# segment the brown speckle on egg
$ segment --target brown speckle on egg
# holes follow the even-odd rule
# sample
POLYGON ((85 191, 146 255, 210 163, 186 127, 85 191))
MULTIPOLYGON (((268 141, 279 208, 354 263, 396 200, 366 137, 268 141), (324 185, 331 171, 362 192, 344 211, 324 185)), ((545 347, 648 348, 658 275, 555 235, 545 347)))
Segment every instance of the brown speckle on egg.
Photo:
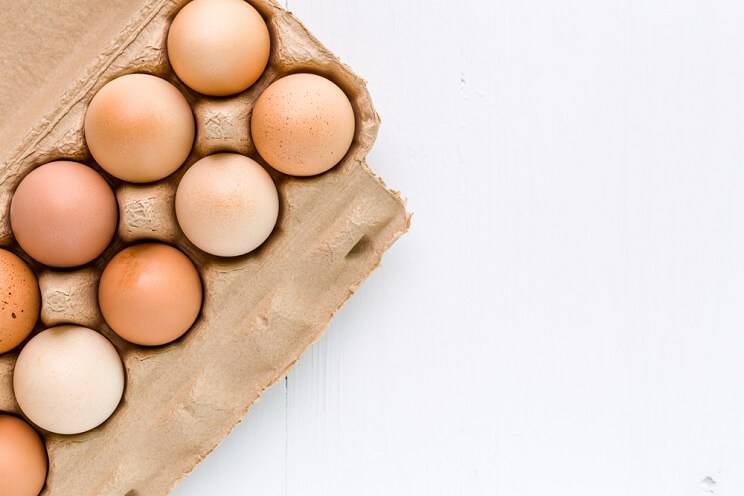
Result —
POLYGON ((338 86, 326 78, 312 74, 299 73, 282 78, 271 84, 257 100, 251 119, 251 133, 258 152, 273 168, 290 175, 299 176, 310 176, 319 174, 332 168, 345 156, 353 141, 355 129, 355 118, 352 106, 347 96, 338 86))
POLYGON ((3 301, 3 312, 0 312, 0 354, 11 350, 24 341, 34 328, 39 314, 40 304, 40 296, 37 278, 24 261, 10 251, 0 249, 0 288, 10 289, 8 299, 3 301))

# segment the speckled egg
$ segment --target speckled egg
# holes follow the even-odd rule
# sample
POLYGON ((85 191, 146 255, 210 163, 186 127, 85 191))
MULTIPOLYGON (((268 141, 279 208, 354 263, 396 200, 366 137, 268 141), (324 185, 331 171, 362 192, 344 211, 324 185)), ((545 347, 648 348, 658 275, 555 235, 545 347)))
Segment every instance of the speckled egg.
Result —
POLYGON ((273 83, 258 98, 251 119, 251 134, 259 154, 272 167, 284 173, 295 176, 313 176, 331 169, 346 155, 354 139, 355 127, 355 115, 351 104, 345 93, 334 82, 314 74, 300 73, 284 77, 273 83))
POLYGON ((23 342, 33 329, 37 321, 40 308, 40 294, 37 279, 35 275, 22 259, 9 251, 0 248, 0 354, 10 351, 23 342))

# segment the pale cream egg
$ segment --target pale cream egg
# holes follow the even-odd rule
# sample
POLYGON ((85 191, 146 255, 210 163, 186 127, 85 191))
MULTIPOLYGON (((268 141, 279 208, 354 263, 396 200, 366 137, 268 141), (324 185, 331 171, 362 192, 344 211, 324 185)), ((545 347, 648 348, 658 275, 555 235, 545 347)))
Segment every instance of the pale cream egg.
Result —
POLYGON ((106 421, 116 409, 124 392, 125 374, 121 360, 115 348, 108 339, 96 331, 81 326, 65 325, 45 330, 33 337, 22 349, 16 362, 13 377, 13 386, 16 399, 23 412, 30 420, 43 429, 59 434, 77 434, 91 430, 106 421))
POLYGON ((260 164, 247 157, 232 153, 219 153, 202 158, 185 173, 178 187, 176 195, 176 215, 180 226, 187 238, 200 249, 211 254, 224 257, 243 255, 257 248, 267 239, 273 230, 278 218, 279 203, 277 190, 271 177, 260 164))

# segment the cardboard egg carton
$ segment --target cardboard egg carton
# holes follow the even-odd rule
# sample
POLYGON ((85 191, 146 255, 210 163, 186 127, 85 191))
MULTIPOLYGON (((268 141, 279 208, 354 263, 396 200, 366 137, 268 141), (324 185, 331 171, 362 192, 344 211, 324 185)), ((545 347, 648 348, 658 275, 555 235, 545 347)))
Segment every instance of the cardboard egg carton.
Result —
MULTIPOLYGON (((251 1, 268 22, 273 40, 269 69, 255 85, 237 96, 215 99, 197 94, 180 83, 169 66, 165 46, 167 27, 185 0, 18 2, 0 0, 4 14, 0 22, 0 63, 5 78, 0 83, 0 110, 6 118, 0 127, 0 244, 24 256, 12 237, 8 217, 11 195, 21 178, 37 165, 62 158, 84 162, 98 169, 85 146, 83 120, 87 105, 97 90, 115 77, 134 72, 152 73, 175 83, 192 105, 198 129, 194 150, 183 168, 165 180, 148 185, 127 185, 104 174, 115 190, 120 208, 118 236, 102 257, 87 266, 72 270, 50 270, 25 257, 39 276, 42 299, 41 321, 36 331, 60 323, 77 323, 102 331, 118 348, 127 371, 126 393, 117 411, 104 425, 90 432, 70 437, 43 432, 51 462, 45 496, 154 496, 166 494, 230 432, 262 392, 285 374, 308 346, 318 339, 334 313, 379 262, 384 251, 408 229, 410 218, 398 194, 388 189, 368 168, 364 159, 374 142, 379 122, 364 83, 325 48, 293 16, 271 0, 251 1), (180 176, 194 161, 213 152, 230 151, 258 158, 249 133, 249 117, 256 98, 273 81, 286 74, 309 71, 329 77, 347 92, 355 110, 357 129, 353 146, 341 164, 327 173, 313 178, 291 178, 269 169, 280 193, 280 218, 271 238, 257 250, 242 257, 223 259, 204 254, 188 242, 175 221, 173 199, 180 176), (137 347, 121 340, 106 327, 96 303, 98 277, 106 262, 125 245, 147 239, 171 243, 186 252, 199 268, 206 292, 201 316, 189 333, 173 344, 154 348, 137 347)), ((0 356, 0 411, 21 414, 12 394, 12 370, 17 351, 0 356)))

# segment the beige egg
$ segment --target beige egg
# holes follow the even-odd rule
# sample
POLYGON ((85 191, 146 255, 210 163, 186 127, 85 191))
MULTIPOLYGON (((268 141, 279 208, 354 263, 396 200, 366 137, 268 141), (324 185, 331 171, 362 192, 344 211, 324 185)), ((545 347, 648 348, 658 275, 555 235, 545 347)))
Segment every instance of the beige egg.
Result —
POLYGON ((230 257, 245 254, 257 248, 269 237, 277 221, 279 206, 277 190, 269 174, 255 161, 242 155, 231 153, 221 153, 208 156, 195 163, 182 178, 176 193, 176 214, 180 227, 191 242, 203 251, 217 256, 230 257))
POLYGON ((21 182, 13 195, 10 211, 11 226, 16 239, 25 252, 41 263, 56 267, 73 267, 87 263, 99 256, 109 244, 117 228, 118 206, 113 192, 101 175, 89 166, 70 161, 58 161, 45 164, 32 171, 21 182))
POLYGON ((34 429, 21 419, 10 415, 0 414, 0 496, 37 496, 41 491, 45 482, 47 471, 47 457, 45 448, 41 439, 34 429))
POLYGON ((289 175, 300 176, 310 176, 322 173, 333 167, 345 156, 353 141, 355 130, 355 118, 352 106, 347 96, 336 84, 325 78, 312 74, 301 73, 284 77, 270 85, 260 96, 252 113, 251 132, 254 143, 261 157, 274 168, 289 175))
POLYGON ((37 279, 35 275, 22 259, 7 250, 0 249, 0 354, 10 351, 26 339, 33 329, 37 321, 40 308, 40 293, 37 279))
POLYGON ((238 93, 249 87, 261 76, 268 62, 270 51, 270 35, 265 22, 259 13, 248 2, 241 0, 196 0, 186 5, 177 15, 168 31, 167 50, 171 65, 181 80, 192 89, 207 95, 222 96, 238 93))
POLYGON ((125 381, 123 365, 115 348, 104 336, 93 330, 78 326, 66 325, 48 329, 34 336, 24 347, 18 357, 13 374, 13 384, 15 396, 24 414, 39 427, 58 434, 75 434, 89 431, 106 421, 116 409, 122 397, 125 381))
POLYGON ((86 113, 84 126, 86 142, 91 153, 100 166, 114 176, 125 181, 140 183, 152 182, 168 176, 180 167, 189 155, 195 136, 194 118, 188 102, 175 86, 160 78, 145 74, 131 74, 114 79, 99 90, 92 100, 86 113))

